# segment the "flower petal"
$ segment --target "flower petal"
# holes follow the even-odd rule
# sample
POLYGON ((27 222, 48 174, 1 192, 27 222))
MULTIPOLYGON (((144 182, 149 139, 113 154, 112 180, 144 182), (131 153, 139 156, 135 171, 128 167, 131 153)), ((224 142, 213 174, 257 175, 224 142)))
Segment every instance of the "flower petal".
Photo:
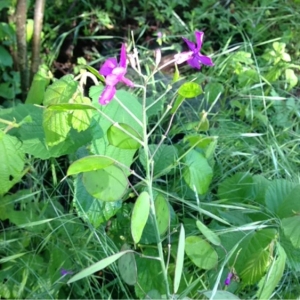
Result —
POLYGON ((125 45, 126 44, 122 43, 120 57, 120 61, 119 66, 125 68, 126 68, 126 59, 127 61, 126 50, 125 45))
POLYGON ((106 76, 112 73, 113 70, 116 66, 117 68, 117 62, 116 58, 108 58, 104 63, 100 69, 99 73, 104 76, 106 76))
POLYGON ((124 84, 130 87, 134 87, 134 83, 130 80, 123 76, 121 80, 124 84))
POLYGON ((178 64, 180 64, 187 61, 187 60, 191 59, 191 58, 193 54, 192 50, 187 52, 182 52, 174 55, 174 59, 177 61, 174 61, 178 64))
POLYGON ((195 44, 189 40, 185 38, 182 39, 186 42, 186 43, 188 46, 190 50, 194 52, 194 51, 196 48, 195 44))
POLYGON ((107 76, 105 80, 106 85, 110 86, 114 86, 117 85, 118 82, 120 82, 123 76, 123 74, 117 75, 119 74, 111 74, 107 76))
POLYGON ((195 50, 196 54, 197 53, 201 50, 203 39, 204 33, 199 31, 195 31, 195 33, 197 48, 195 50))
POLYGON ((198 54, 194 57, 198 57, 197 58, 200 62, 201 63, 205 65, 212 66, 214 66, 214 63, 213 63, 211 58, 210 57, 199 54, 198 54))
POLYGON ((202 68, 201 67, 199 59, 198 60, 197 56, 193 56, 191 59, 187 60, 187 63, 192 67, 198 69, 202 68))
POLYGON ((99 98, 99 102, 101 105, 105 105, 109 103, 113 98, 116 92, 116 88, 113 86, 109 86, 107 85, 103 91, 100 97, 99 98))

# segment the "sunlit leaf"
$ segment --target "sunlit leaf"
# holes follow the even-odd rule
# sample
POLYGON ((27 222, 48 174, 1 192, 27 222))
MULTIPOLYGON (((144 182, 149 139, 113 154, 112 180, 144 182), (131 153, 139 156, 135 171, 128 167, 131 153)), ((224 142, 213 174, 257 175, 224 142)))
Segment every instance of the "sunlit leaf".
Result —
POLYGON ((208 241, 217 246, 220 246, 221 244, 220 238, 216 234, 200 221, 198 219, 196 222, 197 227, 200 231, 207 239, 208 241))
POLYGON ((183 84, 182 84, 178 91, 178 94, 185 98, 194 98, 198 96, 203 93, 202 89, 200 85, 194 82, 187 82, 183 84))

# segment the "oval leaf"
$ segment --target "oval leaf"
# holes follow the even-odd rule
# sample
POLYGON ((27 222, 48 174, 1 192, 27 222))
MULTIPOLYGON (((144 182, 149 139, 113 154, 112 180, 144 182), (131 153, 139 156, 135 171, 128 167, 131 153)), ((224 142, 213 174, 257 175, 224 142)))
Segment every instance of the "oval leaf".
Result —
MULTIPOLYGON (((137 267, 134 253, 130 252, 122 256, 118 261, 118 266, 120 273, 121 276, 125 283, 129 285, 134 285, 137 281, 137 267)), ((126 244, 124 244, 121 249, 121 251, 130 250, 130 246, 126 244)))
POLYGON ((196 222, 197 227, 200 231, 207 239, 208 241, 217 246, 220 246, 221 244, 220 238, 211 230, 201 222, 198 219, 196 222))
POLYGON ((87 191, 94 197, 103 201, 115 201, 120 200, 127 188, 128 183, 127 178, 121 169, 116 166, 112 165, 103 169, 94 171, 87 172, 83 174, 83 183, 87 191))
POLYGON ((203 93, 202 89, 200 85, 194 82, 189 82, 182 84, 178 91, 178 94, 184 97, 185 98, 194 98, 198 96, 203 93))
POLYGON ((87 156, 72 163, 68 169, 67 174, 67 176, 74 175, 82 172, 86 172, 98 170, 108 167, 108 166, 113 164, 114 162, 111 158, 104 156, 98 155, 94 155, 92 156, 87 156))
POLYGON ((160 194, 156 197, 155 201, 155 205, 156 219, 158 225, 159 231, 159 232, 161 235, 165 233, 167 230, 169 226, 170 220, 170 215, 169 206, 167 201, 164 196, 160 194))
POLYGON ((204 269, 208 270, 214 268, 216 265, 218 260, 218 256, 215 250, 205 241, 201 238, 196 236, 190 236, 186 238, 185 243, 185 251, 187 255, 196 266, 202 269, 204 269))
POLYGON ((135 203, 134 206, 131 218, 131 231, 134 242, 137 243, 140 241, 145 225, 146 225, 150 210, 150 198, 148 193, 144 191, 140 194, 135 203))
POLYGON ((128 125, 123 123, 117 125, 115 124, 110 127, 107 132, 107 135, 109 143, 114 146, 123 149, 137 149, 141 146, 141 142, 136 141, 140 140, 140 136, 138 134, 132 127, 128 125), (118 127, 124 128, 123 129, 134 137, 137 139, 133 138, 127 134, 122 130, 118 127))

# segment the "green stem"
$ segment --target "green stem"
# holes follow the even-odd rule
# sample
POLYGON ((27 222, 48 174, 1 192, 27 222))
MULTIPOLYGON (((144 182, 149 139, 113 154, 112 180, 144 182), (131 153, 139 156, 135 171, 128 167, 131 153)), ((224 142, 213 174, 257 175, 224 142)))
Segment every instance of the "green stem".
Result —
POLYGON ((150 201, 150 210, 153 217, 154 224, 154 228, 157 244, 159 259, 161 266, 163 276, 166 289, 166 295, 167 299, 170 299, 170 289, 168 280, 166 264, 165 263, 162 243, 158 226, 156 219, 156 214, 154 202, 152 182, 153 178, 153 160, 150 156, 149 148, 148 143, 147 124, 146 103, 146 94, 144 90, 143 97, 143 138, 144 150, 146 161, 146 183, 148 190, 150 201))

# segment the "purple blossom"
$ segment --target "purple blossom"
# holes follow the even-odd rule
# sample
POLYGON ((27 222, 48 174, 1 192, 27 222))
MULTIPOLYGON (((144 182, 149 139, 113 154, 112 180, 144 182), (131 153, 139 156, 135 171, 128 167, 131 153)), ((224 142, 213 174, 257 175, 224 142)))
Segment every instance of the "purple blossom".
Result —
POLYGON ((106 85, 104 89, 99 98, 99 102, 101 105, 105 105, 109 103, 113 98, 116 92, 116 86, 120 81, 130 87, 134 87, 134 83, 125 77, 127 70, 127 65, 126 61, 127 61, 125 45, 122 44, 120 56, 120 60, 119 65, 116 58, 108 58, 104 63, 98 72, 105 77, 105 83, 106 85))
POLYGON ((185 38, 182 39, 186 42, 190 51, 183 52, 175 55, 174 58, 176 59, 176 63, 180 64, 186 61, 191 67, 198 69, 200 69, 202 64, 210 66, 214 66, 214 64, 211 59, 210 57, 202 55, 200 52, 202 46, 203 38, 204 33, 199 31, 195 31, 196 43, 196 44, 189 40, 185 38))
POLYGON ((231 282, 232 276, 233 278, 233 273, 231 272, 229 272, 224 282, 224 283, 227 287, 231 282))
POLYGON ((60 270, 60 274, 63 276, 70 275, 74 273, 71 271, 69 271, 63 268, 63 269, 60 270))

